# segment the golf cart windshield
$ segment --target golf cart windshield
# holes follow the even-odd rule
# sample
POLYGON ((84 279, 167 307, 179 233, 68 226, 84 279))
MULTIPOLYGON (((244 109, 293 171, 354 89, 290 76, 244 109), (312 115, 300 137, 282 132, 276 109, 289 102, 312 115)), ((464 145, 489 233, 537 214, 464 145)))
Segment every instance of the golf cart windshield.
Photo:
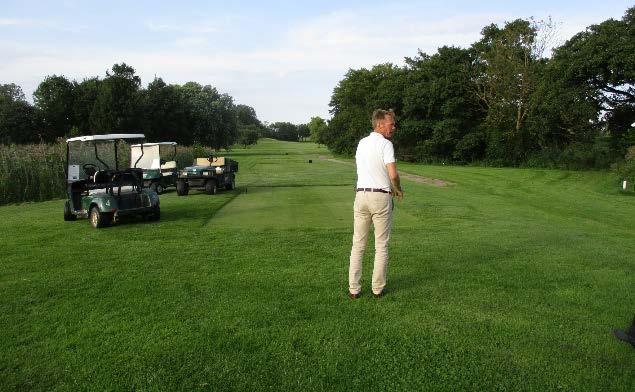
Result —
POLYGON ((108 170, 119 170, 123 168, 129 167, 130 146, 122 140, 138 141, 144 138, 144 134, 114 134, 110 135, 99 135, 76 137, 67 140, 67 180, 71 182, 75 181, 88 179, 94 172, 108 170))

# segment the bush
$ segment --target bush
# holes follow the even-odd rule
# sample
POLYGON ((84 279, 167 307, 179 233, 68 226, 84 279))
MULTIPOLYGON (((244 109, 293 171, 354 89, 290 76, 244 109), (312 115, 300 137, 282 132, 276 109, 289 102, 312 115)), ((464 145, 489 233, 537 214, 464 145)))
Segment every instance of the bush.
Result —
POLYGON ((635 184, 635 146, 629 147, 629 149, 624 162, 618 165, 617 169, 618 181, 620 182, 624 180, 628 180, 631 184, 635 184))
POLYGON ((525 166, 529 167, 544 168, 550 168, 550 169, 562 167, 561 163, 562 157, 562 151, 558 148, 554 146, 550 146, 531 154, 526 161, 525 166))
POLYGON ((595 168, 609 168, 612 162, 614 162, 619 158, 612 154, 609 145, 609 141, 605 138, 598 136, 591 145, 582 143, 574 143, 565 148, 560 159, 560 166, 564 168, 577 170, 595 168))

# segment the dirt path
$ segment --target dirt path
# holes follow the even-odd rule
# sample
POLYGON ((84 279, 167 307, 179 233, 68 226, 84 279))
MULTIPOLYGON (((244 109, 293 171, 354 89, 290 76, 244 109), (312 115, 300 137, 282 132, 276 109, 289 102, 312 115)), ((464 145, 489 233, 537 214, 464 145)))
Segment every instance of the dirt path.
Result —
MULTIPOLYGON (((404 179, 419 183, 441 187, 448 186, 452 186, 457 184, 451 182, 439 179, 435 179, 412 174, 404 173, 400 173, 400 177, 404 179)), ((356 165, 352 162, 344 161, 332 158, 328 158, 320 154, 319 159, 342 164, 346 164, 352 166, 356 165)))

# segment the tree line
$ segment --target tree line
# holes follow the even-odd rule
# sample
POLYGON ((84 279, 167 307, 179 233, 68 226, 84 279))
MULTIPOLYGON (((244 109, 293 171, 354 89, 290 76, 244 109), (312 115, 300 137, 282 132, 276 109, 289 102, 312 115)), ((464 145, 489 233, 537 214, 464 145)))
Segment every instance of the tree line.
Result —
POLYGON ((549 58, 545 52, 556 32, 553 22, 518 19, 499 26, 492 24, 482 29, 480 40, 465 48, 444 46, 431 56, 420 51, 417 56, 405 59, 405 65, 379 64, 371 68, 351 69, 334 89, 330 103, 332 119, 313 118, 309 124, 312 138, 338 153, 352 154, 358 141, 370 131, 370 113, 376 108, 393 108, 397 115, 398 129, 394 137, 395 146, 402 159, 425 162, 484 163, 494 165, 519 165, 573 167, 605 167, 623 158, 627 148, 635 143, 635 6, 626 11, 621 20, 611 19, 589 27, 555 49, 549 58))
POLYGON ((254 144, 264 127, 253 108, 246 105, 235 104, 233 98, 211 86, 192 82, 168 85, 160 78, 156 78, 145 88, 141 88, 141 80, 132 67, 123 63, 116 64, 107 72, 105 78, 91 77, 80 82, 68 80, 65 76, 47 76, 39 85, 33 95, 33 105, 28 102, 20 87, 14 84, 0 84, 0 143, 6 144, 17 143, 52 142, 58 138, 80 135, 119 132, 143 132, 150 141, 175 141, 181 144, 189 145, 197 143, 218 149, 227 148, 236 142, 254 144))

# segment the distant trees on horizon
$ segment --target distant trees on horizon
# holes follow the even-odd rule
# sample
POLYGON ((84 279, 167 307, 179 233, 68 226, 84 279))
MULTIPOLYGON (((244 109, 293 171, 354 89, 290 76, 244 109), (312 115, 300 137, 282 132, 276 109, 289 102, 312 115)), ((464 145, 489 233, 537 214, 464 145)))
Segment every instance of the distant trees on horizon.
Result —
MULTIPOLYGON (((150 141, 173 141, 187 145, 197 143, 218 149, 227 148, 238 141, 245 133, 256 132, 260 133, 264 128, 258 119, 254 109, 246 105, 235 104, 233 98, 227 94, 221 93, 214 87, 189 81, 183 85, 168 85, 160 78, 156 78, 145 88, 141 88, 141 81, 131 66, 124 63, 113 65, 104 78, 93 77, 77 82, 58 75, 47 76, 39 85, 33 95, 33 105, 28 103, 20 87, 14 84, 0 85, 0 144, 16 143, 51 142, 61 137, 75 136, 81 134, 93 134, 119 132, 143 132, 150 141)), ((255 142, 252 137, 248 139, 251 145, 255 142)))

